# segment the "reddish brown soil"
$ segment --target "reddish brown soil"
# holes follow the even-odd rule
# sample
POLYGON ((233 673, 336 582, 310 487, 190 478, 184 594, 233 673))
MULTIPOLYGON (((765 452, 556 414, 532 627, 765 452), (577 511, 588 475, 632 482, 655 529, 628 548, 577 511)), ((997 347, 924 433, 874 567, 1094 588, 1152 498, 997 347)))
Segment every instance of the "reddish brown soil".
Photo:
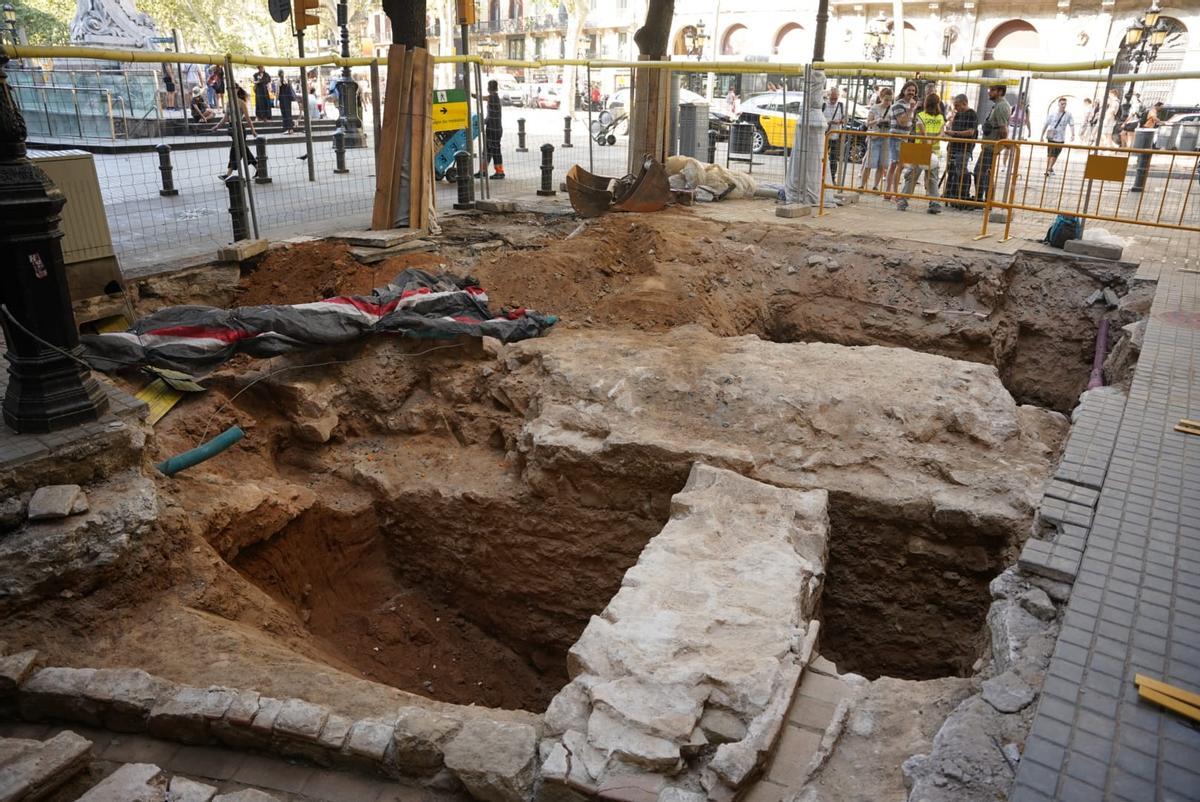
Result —
POLYGON ((422 252, 398 255, 370 265, 356 261, 345 242, 319 241, 294 245, 269 251, 262 260, 243 276, 236 304, 245 306, 271 304, 297 304, 339 295, 358 295, 370 293, 372 289, 383 285, 404 269, 413 267, 429 269, 445 261, 438 253, 422 252))

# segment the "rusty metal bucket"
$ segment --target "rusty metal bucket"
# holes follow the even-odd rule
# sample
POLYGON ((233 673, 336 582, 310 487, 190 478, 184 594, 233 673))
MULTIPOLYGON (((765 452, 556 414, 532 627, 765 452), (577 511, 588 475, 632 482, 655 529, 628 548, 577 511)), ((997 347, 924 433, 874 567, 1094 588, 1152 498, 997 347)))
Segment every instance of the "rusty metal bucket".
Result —
POLYGON ((598 217, 608 211, 611 205, 613 196, 610 186, 614 179, 592 174, 577 164, 569 169, 566 175, 566 184, 570 203, 577 213, 584 218, 598 217))
POLYGON ((647 157, 643 162, 641 171, 628 188, 618 187, 612 208, 619 211, 638 212, 652 212, 662 210, 671 199, 670 185, 664 166, 656 160, 647 157))

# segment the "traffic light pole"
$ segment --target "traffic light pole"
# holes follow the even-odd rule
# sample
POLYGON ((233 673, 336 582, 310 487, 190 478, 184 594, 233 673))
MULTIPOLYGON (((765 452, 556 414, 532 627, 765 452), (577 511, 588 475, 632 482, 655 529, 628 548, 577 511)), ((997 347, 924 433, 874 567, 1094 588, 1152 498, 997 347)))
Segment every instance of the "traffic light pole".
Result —
MULTIPOLYGON (((301 66, 300 71, 302 94, 302 106, 306 147, 308 175, 310 182, 316 182, 311 119, 310 117, 309 92, 306 66, 301 66)), ((296 32, 299 59, 304 59, 304 35, 302 29, 296 32)))

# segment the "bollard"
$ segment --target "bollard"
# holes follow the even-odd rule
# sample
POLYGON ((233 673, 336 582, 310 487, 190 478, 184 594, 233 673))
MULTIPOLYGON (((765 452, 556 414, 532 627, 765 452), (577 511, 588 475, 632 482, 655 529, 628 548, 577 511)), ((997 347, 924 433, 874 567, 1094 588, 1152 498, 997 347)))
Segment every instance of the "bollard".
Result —
POLYGON ((334 133, 333 137, 336 160, 334 174, 344 174, 350 171, 346 168, 345 157, 345 131, 340 126, 334 133))
POLYGON ((258 136, 255 140, 256 158, 257 162, 254 180, 255 184, 271 184, 272 180, 269 175, 267 165, 268 161, 267 150, 267 142, 266 138, 262 136, 258 136))
POLYGON ((711 164, 715 164, 716 162, 717 132, 711 129, 707 132, 708 136, 707 163, 711 164))
POLYGON ((458 151, 455 155, 455 163, 456 181, 458 197, 457 201, 452 205, 455 210, 467 210, 475 207, 473 192, 474 188, 471 170, 471 155, 465 151, 458 151))
POLYGON ((165 144, 161 144, 156 147, 160 162, 159 169, 162 175, 162 189, 158 192, 162 196, 176 196, 180 192, 173 186, 173 168, 170 159, 170 146, 165 144))
POLYGON ((522 118, 517 119, 518 129, 518 147, 516 148, 516 152, 528 152, 528 148, 526 146, 526 135, 525 126, 526 120, 522 118))
POLYGON ((540 196, 553 196, 557 194, 553 187, 553 157, 554 149, 553 145, 546 143, 541 146, 542 159, 540 168, 541 172, 541 187, 537 190, 536 194, 540 196))
POLYGON ((565 148, 569 148, 573 147, 571 140, 571 132, 572 118, 569 116, 564 116, 564 137, 562 147, 565 148))
POLYGON ((234 242, 250 238, 250 231, 247 213, 247 207, 243 190, 241 177, 235 174, 227 178, 225 182, 229 195, 229 211, 232 223, 234 242))
MULTIPOLYGON (((1152 153, 1139 153, 1137 157, 1137 167, 1134 182, 1129 191, 1131 193, 1141 193, 1144 189, 1148 175, 1152 156, 1152 153)), ((1133 144, 1134 148, 1150 150, 1154 148, 1155 130, 1139 128, 1136 132, 1133 144)))

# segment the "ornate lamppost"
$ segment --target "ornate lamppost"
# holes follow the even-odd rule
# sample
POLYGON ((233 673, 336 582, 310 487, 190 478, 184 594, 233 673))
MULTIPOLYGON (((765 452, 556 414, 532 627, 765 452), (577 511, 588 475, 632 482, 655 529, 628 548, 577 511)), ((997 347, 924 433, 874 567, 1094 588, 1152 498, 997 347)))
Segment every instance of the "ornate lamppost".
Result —
POLYGON ((82 359, 63 261, 59 213, 67 200, 45 174, 28 160, 26 153, 26 126, 7 81, 5 68, 9 59, 0 52, 0 253, 0 319, 7 351, 9 380, 3 404, 4 422, 18 433, 47 433, 99 418, 108 408, 108 398, 82 359))
MULTIPOLYGON (((345 148, 358 148, 365 147, 365 141, 359 103, 359 87, 352 77, 350 66, 344 65, 338 83, 338 98, 341 105, 339 122, 345 133, 345 148)), ((347 0, 339 0, 336 7, 337 16, 336 20, 340 30, 341 54, 343 58, 350 58, 350 43, 348 5, 347 0)))
POLYGON ((696 57, 698 61, 702 60, 705 47, 709 37, 705 32, 705 24, 702 20, 685 30, 685 39, 684 43, 687 49, 687 55, 696 57))
MULTIPOLYGON (((1132 73, 1136 75, 1143 63, 1150 64, 1156 59, 1159 50, 1168 36, 1170 29, 1165 20, 1161 18, 1161 9, 1156 1, 1143 15, 1139 20, 1131 24, 1126 32, 1122 47, 1124 57, 1132 63, 1132 73)), ((1134 82, 1130 80, 1125 96, 1124 115, 1128 114, 1134 93, 1134 82)))
POLYGON ((864 49, 866 57, 870 58, 877 62, 881 61, 890 54, 894 45, 894 21, 886 19, 882 10, 875 19, 871 21, 866 32, 864 49))

